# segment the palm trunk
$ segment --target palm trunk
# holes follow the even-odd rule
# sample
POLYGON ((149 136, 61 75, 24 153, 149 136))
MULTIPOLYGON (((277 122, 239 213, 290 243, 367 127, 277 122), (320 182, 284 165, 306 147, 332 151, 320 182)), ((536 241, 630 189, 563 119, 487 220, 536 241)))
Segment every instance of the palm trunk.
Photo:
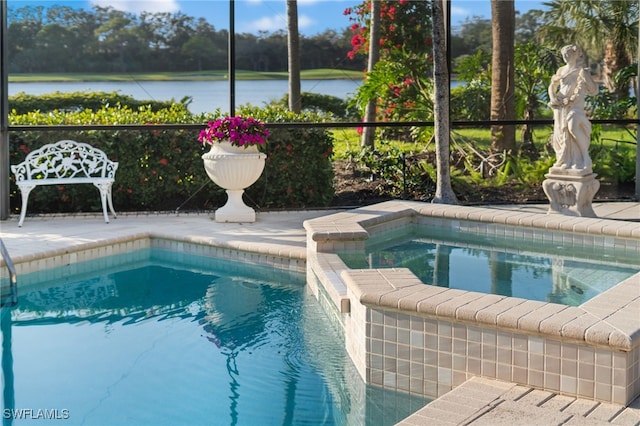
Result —
POLYGON ((447 32, 445 16, 445 10, 448 0, 434 0, 432 4, 433 26, 433 50, 434 72, 434 127, 436 146, 436 191, 432 203, 457 204, 458 201, 451 186, 450 171, 450 117, 449 113, 450 97, 450 78, 448 66, 446 36, 447 32))
MULTIPOLYGON (((491 0, 492 20, 492 34, 493 42, 492 65, 491 108, 490 120, 515 120, 514 50, 515 26, 515 11, 514 0, 491 0)), ((491 125, 492 152, 516 152, 515 133, 515 126, 511 125, 491 125)))
POLYGON ((288 67, 289 99, 289 110, 299 114, 302 108, 300 70, 300 56, 299 37, 297 7, 297 0, 287 0, 287 14, 288 36, 288 67))
MULTIPOLYGON (((370 31, 369 45, 368 72, 373 71, 375 65, 379 60, 380 22, 380 0, 371 0, 371 8, 370 31)), ((361 144, 361 148, 374 148, 375 127, 365 126, 362 133, 361 144)), ((376 122, 376 107, 377 103, 376 99, 371 99, 366 106, 364 116, 364 122, 376 122)))

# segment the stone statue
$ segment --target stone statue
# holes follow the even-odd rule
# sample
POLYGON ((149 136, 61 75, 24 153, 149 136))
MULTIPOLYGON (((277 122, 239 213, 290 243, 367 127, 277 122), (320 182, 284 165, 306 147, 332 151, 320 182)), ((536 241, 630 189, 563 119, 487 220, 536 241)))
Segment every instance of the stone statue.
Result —
POLYGON ((590 172, 592 165, 588 150, 590 145, 591 129, 591 124, 585 113, 585 96, 598 94, 598 86, 591 76, 589 68, 585 68, 585 55, 580 47, 573 45, 567 45, 561 49, 562 56, 566 64, 560 68, 552 78, 548 90, 550 101, 549 106, 553 109, 554 121, 554 130, 552 136, 552 146, 555 151, 557 160, 554 166, 563 169, 576 169, 590 172))
POLYGON ((551 141, 556 155, 556 162, 545 176, 542 187, 550 202, 549 213, 589 217, 597 217, 592 206, 592 201, 599 188, 600 184, 592 170, 592 163, 589 153, 591 134, 591 124, 585 112, 585 99, 587 95, 595 95, 598 91, 598 85, 592 77, 589 68, 586 68, 585 55, 580 46, 568 45, 561 49, 562 56, 567 65, 561 66, 552 78, 548 90, 550 100, 549 105, 553 109, 554 125, 551 141))

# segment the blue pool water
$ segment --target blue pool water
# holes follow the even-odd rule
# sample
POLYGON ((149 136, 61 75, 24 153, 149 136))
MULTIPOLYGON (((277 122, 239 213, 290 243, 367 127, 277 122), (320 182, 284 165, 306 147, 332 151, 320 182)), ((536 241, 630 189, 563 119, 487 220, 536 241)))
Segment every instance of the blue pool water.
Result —
POLYGON ((354 269, 407 267, 425 283, 450 288, 524 298, 529 300, 546 301, 573 306, 578 306, 640 271, 640 256, 635 251, 577 244, 545 242, 539 239, 529 240, 425 226, 409 225, 400 230, 378 234, 369 240, 364 251, 344 251, 339 254, 347 266, 354 269))
POLYGON ((76 266, 45 271, 20 277, 18 305, 3 311, 3 424, 125 425, 391 425, 429 402, 422 398, 364 385, 345 352, 343 337, 314 297, 306 292, 304 276, 270 268, 195 256, 186 256, 155 249, 141 251, 76 266))

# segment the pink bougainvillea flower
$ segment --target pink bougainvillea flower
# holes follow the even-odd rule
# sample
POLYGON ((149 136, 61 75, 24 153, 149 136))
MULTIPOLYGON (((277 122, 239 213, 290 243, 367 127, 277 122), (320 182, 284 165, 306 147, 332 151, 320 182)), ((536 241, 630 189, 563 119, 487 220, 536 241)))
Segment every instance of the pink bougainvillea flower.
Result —
POLYGON ((198 138, 199 143, 210 145, 228 140, 233 146, 242 146, 261 145, 265 143, 269 135, 269 131, 265 127, 264 123, 254 118, 237 116, 229 117, 227 116, 213 121, 209 121, 206 128, 200 131, 198 138))

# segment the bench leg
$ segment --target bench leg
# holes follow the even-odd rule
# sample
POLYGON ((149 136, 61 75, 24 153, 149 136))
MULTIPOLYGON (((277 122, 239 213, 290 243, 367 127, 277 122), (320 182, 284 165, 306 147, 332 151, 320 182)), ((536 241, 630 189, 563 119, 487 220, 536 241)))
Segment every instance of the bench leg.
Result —
POLYGON ((29 196, 30 192, 34 189, 36 185, 18 185, 21 193, 21 198, 22 202, 20 218, 19 219, 18 227, 22 227, 26 214, 29 196))
POLYGON ((113 206, 112 195, 112 185, 110 184, 108 188, 108 197, 107 199, 109 208, 115 219, 116 217, 117 219, 117 215, 115 211, 113 206))
POLYGON ((107 200, 110 200, 110 195, 111 183, 93 183, 99 189, 100 193, 101 200, 104 218, 106 223, 109 223, 109 218, 107 210, 107 203, 112 204, 107 200))

